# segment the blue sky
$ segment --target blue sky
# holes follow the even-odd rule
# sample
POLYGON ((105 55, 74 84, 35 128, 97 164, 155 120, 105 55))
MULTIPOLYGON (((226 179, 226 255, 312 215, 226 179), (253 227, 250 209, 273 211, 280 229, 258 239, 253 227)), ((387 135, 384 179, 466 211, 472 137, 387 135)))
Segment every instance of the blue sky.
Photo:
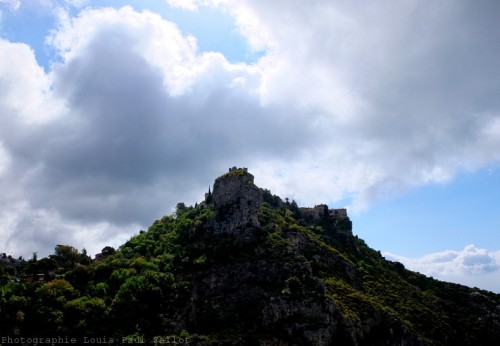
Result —
POLYGON ((500 199, 500 173, 498 169, 482 169, 474 173, 461 173, 450 182, 442 184, 433 184, 413 190, 401 196, 378 203, 367 211, 353 216, 359 233, 366 241, 374 247, 392 252, 404 251, 408 256, 417 257, 442 250, 444 243, 451 249, 459 249, 468 244, 473 244, 479 247, 494 250, 496 245, 500 243, 500 233, 498 229, 500 222, 497 203, 500 199))
POLYGON ((500 292, 500 102, 499 41, 500 5, 492 1, 478 5, 463 1, 443 1, 435 5, 421 0, 397 4, 380 0, 369 4, 323 1, 308 5, 297 1, 170 0, 166 1, 0 0, 0 134, 1 222, 0 251, 29 256, 35 251, 47 256, 59 242, 96 252, 106 245, 117 246, 157 218, 172 211, 177 202, 196 203, 214 179, 232 165, 249 167, 258 185, 306 206, 322 203, 349 208, 355 233, 390 259, 399 260, 409 268, 437 277, 500 292))

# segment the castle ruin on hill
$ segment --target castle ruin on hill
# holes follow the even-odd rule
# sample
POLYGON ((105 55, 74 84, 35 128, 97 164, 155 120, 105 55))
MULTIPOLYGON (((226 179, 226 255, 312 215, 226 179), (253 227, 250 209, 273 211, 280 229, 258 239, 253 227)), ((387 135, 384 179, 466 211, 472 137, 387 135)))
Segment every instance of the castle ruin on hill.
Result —
MULTIPOLYGON (((214 202, 219 215, 221 215, 223 210, 226 215, 229 210, 237 216, 238 221, 230 227, 243 225, 257 227, 259 226, 257 215, 259 207, 262 202, 262 194, 260 190, 254 183, 254 179, 253 175, 249 173, 247 167, 239 168, 235 166, 230 168, 227 173, 216 179, 214 186, 213 193, 210 190, 205 196, 205 203, 214 202)), ((343 220, 349 220, 346 208, 330 208, 325 204, 320 204, 313 207, 304 207, 298 208, 301 217, 305 220, 320 220, 324 219, 343 220)))
POLYGON ((313 208, 303 207, 299 208, 300 213, 303 219, 307 219, 318 220, 326 218, 339 219, 348 219, 347 210, 344 208, 328 208, 328 206, 324 204, 315 205, 313 208))

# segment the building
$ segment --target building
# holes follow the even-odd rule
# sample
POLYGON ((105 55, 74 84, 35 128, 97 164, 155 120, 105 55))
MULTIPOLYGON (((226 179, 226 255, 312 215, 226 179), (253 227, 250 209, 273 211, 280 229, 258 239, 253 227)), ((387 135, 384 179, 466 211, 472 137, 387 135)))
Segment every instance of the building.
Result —
POLYGON ((312 208, 299 208, 302 218, 306 219, 319 220, 324 218, 341 219, 347 219, 348 217, 346 208, 329 209, 327 205, 323 204, 319 204, 321 205, 316 205, 312 208))

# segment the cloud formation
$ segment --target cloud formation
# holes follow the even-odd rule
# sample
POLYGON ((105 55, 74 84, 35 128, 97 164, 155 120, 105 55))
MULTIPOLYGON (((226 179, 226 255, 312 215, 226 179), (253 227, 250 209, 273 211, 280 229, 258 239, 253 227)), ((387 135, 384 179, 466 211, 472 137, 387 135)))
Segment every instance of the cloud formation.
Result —
MULTIPOLYGON (((330 137, 320 164, 324 171, 334 172, 340 167, 333 162, 361 163, 367 176, 355 181, 351 192, 359 194, 358 203, 366 203, 398 190, 432 182, 447 181, 461 170, 472 170, 492 162, 498 162, 500 156, 494 148, 499 144, 499 100, 493 95, 500 90, 499 76, 495 65, 500 53, 495 30, 500 6, 492 2, 481 8, 465 2, 447 1, 429 5, 420 1, 395 4, 387 1, 359 7, 355 4, 320 1, 310 3, 275 1, 243 1, 235 5, 225 2, 234 11, 242 32, 254 45, 267 47, 268 53, 262 63, 268 67, 261 89, 265 100, 279 102, 299 100, 295 103, 308 110, 312 121, 321 121, 330 137)), ((332 182, 339 178, 335 172, 324 176, 332 182)))
POLYGON ((472 286, 477 286, 497 292, 500 292, 500 251, 492 252, 469 244, 462 251, 449 250, 425 255, 419 258, 410 258, 394 254, 388 252, 383 254, 386 259, 403 263, 408 269, 446 281, 450 281, 472 286))
MULTIPOLYGON (((214 6, 231 14, 250 48, 264 52, 256 63, 230 63, 221 53, 200 51, 195 37, 183 33, 172 23, 149 11, 137 12, 130 7, 84 9, 74 16, 60 7, 57 24, 47 38, 47 45, 57 53, 48 72, 41 69, 29 45, 0 40, 0 129, 1 245, 4 251, 26 254, 37 249, 43 254, 51 253, 56 241, 85 246, 94 254, 109 242, 116 244, 171 210, 180 197, 190 204, 199 200, 214 178, 232 165, 249 166, 259 185, 305 204, 351 198, 353 208, 363 209, 379 199, 426 183, 447 181, 460 171, 477 169, 500 161, 500 85, 500 47, 495 36, 499 6, 495 1, 480 7, 465 1, 445 1, 435 5, 417 1, 397 4, 387 1, 362 7, 346 2, 252 1, 192 0, 181 6, 191 11, 200 6, 214 6)), ((178 7, 179 1, 168 1, 178 7)))
POLYGON ((128 7, 117 9, 84 10, 74 19, 61 14, 60 29, 49 38, 49 42, 60 52, 60 61, 53 64, 51 72, 47 74, 37 65, 33 52, 25 45, 1 41, 1 52, 11 64, 2 66, 4 93, 0 104, 2 108, 2 172, 7 177, 4 190, 11 198, 2 204, 10 206, 4 214, 4 243, 9 251, 30 248, 36 243, 43 248, 53 248, 54 235, 60 241, 71 241, 94 228, 103 232, 88 239, 94 252, 107 241, 147 225, 156 218, 171 211, 178 198, 186 198, 193 202, 199 200, 214 177, 222 173, 221 168, 234 164, 244 164, 248 158, 287 154, 302 144, 297 138, 307 138, 312 132, 306 120, 294 115, 293 110, 278 107, 263 107, 251 90, 260 82, 254 66, 229 64, 221 54, 210 52, 198 52, 194 37, 183 36, 175 25, 150 12, 139 13, 128 7), (15 180, 19 182, 15 188, 9 185, 15 180), (285 126, 294 117, 293 126, 285 126))
POLYGON ((409 269, 429 275, 458 275, 481 274, 491 272, 495 272, 500 270, 500 251, 494 252, 490 252, 485 249, 478 248, 472 244, 470 244, 460 251, 450 250, 429 254, 416 259, 409 258, 390 253, 384 253, 385 257, 390 260, 396 260, 406 265, 409 269))

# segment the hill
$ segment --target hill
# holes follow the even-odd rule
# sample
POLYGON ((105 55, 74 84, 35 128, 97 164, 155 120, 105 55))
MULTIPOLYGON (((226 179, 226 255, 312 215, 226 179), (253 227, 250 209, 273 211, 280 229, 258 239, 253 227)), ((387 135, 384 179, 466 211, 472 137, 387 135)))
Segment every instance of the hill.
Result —
POLYGON ((213 192, 208 192, 202 202, 190 207, 179 203, 174 214, 155 221, 149 229, 133 237, 117 250, 107 246, 95 261, 70 246, 57 245, 54 255, 41 259, 35 257, 16 266, 2 265, 0 310, 3 344, 13 341, 27 344, 26 339, 68 337, 78 342, 216 345, 500 345, 500 295, 478 289, 438 281, 405 269, 401 263, 388 261, 352 233, 352 225, 345 211, 321 205, 311 208, 299 208, 294 201, 290 202, 254 185, 254 177, 245 169, 234 168, 214 181, 213 192))

